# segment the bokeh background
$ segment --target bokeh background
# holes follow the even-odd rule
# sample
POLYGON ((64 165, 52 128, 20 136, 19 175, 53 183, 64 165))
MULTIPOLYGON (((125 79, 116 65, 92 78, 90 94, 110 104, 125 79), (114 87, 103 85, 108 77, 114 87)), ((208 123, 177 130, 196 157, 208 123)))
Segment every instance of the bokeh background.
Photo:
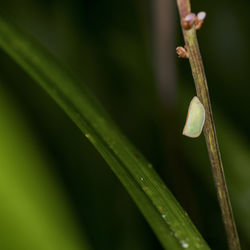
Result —
MULTIPOLYGON (((175 0, 144 0, 110 1, 98 0, 1 0, 0 13, 19 25, 22 29, 34 36, 85 84, 91 89, 124 133, 139 149, 152 164, 190 216, 212 249, 227 249, 225 236, 203 135, 197 139, 191 139, 181 136, 189 103, 195 93, 194 85, 188 61, 176 58, 175 48, 183 43, 175 0)), ((138 250, 163 249, 131 199, 104 161, 71 121, 39 86, 14 63, 4 52, 0 51, 0 234, 1 250, 67 250, 84 249, 84 245, 90 249, 111 250, 138 250)), ((198 37, 206 71, 220 146, 233 207, 243 249, 250 249, 250 117, 250 84, 249 77, 250 53, 249 18, 250 6, 247 0, 200 1, 192 0, 192 12, 207 11, 207 18, 203 27, 198 33, 198 37)))

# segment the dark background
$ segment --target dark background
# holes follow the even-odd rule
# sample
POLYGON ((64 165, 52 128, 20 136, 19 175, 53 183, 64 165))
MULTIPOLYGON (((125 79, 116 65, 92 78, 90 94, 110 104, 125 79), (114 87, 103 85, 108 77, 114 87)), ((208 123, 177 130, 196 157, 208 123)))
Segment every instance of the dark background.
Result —
MULTIPOLYGON (((190 216, 212 249, 226 249, 226 241, 203 135, 196 139, 192 139, 181 136, 189 103, 195 93, 194 85, 188 61, 175 56, 175 47, 183 45, 183 41, 175 1, 169 5, 165 21, 169 34, 161 54, 170 59, 159 64, 156 57, 157 41, 164 39, 164 28, 157 34, 155 29, 157 12, 153 1, 133 0, 122 1, 50 0, 2 0, 0 6, 0 12, 35 37, 72 71, 74 75, 90 88, 128 138, 133 142, 152 164, 190 216), (159 83, 159 67, 167 72, 163 82, 171 81, 174 90, 165 91, 159 83)), ((13 96, 42 150, 53 163, 55 175, 58 179, 81 230, 85 232, 89 242, 93 249, 109 250, 162 249, 156 238, 131 199, 104 161, 76 127, 39 86, 14 63, 5 53, 0 51, 0 79, 4 88, 13 96)), ((249 59, 250 30, 249 23, 250 4, 247 0, 231 1, 192 1, 192 10, 196 13, 203 10, 208 14, 202 29, 197 33, 206 71, 219 142, 240 237, 244 249, 250 249, 250 131, 249 106, 250 102, 249 59)))

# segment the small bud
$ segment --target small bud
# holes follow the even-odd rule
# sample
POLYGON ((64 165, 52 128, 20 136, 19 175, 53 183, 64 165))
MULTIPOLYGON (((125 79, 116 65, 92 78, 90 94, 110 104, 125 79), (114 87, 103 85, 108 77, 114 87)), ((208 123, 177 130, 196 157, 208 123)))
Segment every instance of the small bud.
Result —
POLYGON ((201 13, 200 11, 197 15, 198 20, 203 20, 203 22, 206 17, 206 12, 202 11, 201 13))
POLYGON ((183 28, 187 30, 192 28, 193 24, 194 24, 196 19, 196 15, 194 13, 190 13, 185 17, 183 18, 182 23, 183 28))
POLYGON ((177 53, 179 58, 188 58, 189 56, 185 45, 185 48, 184 48, 180 46, 176 48, 176 53, 177 53))
POLYGON ((206 13, 202 11, 203 12, 200 12, 198 13, 196 18, 195 21, 195 29, 198 30, 201 28, 204 21, 206 17, 206 13))
POLYGON ((195 14, 193 13, 189 13, 189 14, 185 16, 184 20, 187 22, 191 22, 195 20, 195 14))

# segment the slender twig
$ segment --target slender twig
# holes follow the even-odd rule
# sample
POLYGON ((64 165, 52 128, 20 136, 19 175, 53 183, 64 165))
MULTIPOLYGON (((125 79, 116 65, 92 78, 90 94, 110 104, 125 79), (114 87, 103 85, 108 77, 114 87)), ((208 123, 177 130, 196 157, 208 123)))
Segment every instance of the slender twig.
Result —
MULTIPOLYGON (((189 56, 189 59, 195 84, 197 95, 200 100, 203 104, 206 111, 206 120, 204 126, 204 133, 213 173, 214 180, 217 190, 217 194, 227 235, 229 247, 229 249, 234 250, 240 250, 240 244, 230 201, 226 183, 224 173, 220 152, 218 144, 212 111, 211 106, 206 78, 201 56, 197 39, 196 35, 196 31, 194 25, 189 28, 185 27, 182 22, 182 28, 187 51, 189 56)), ((177 3, 181 20, 181 22, 191 12, 190 1, 188 0, 177 0, 177 3)))

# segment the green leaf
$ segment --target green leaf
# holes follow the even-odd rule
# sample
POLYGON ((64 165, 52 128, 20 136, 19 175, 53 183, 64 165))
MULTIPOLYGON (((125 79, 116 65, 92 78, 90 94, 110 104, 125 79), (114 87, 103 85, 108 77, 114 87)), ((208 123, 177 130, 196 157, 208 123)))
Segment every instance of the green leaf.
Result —
POLYGON ((209 249, 209 248, 185 212, 178 203, 151 166, 144 158, 131 144, 122 134, 96 100, 89 92, 87 88, 76 80, 70 73, 57 62, 51 54, 47 52, 44 48, 14 25, 0 17, 0 45, 34 80, 40 84, 61 107, 75 123, 103 157, 128 191, 160 240, 165 249, 180 249, 184 248, 193 249, 209 249))
POLYGON ((90 249, 84 238, 82 230, 78 227, 72 211, 69 205, 69 201, 65 198, 64 191, 56 177, 51 170, 53 166, 46 155, 42 151, 34 137, 21 111, 16 103, 6 91, 0 82, 0 113, 1 117, 0 128, 0 201, 0 235, 1 249, 16 250, 85 250, 90 249))

